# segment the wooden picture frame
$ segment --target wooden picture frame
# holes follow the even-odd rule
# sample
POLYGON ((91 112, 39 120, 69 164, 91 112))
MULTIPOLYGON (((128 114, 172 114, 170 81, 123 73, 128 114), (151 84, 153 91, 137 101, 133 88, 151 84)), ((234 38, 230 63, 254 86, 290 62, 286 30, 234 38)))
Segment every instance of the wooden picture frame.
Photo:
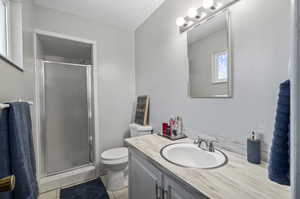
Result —
POLYGON ((140 96, 137 98, 137 102, 135 118, 135 123, 138 124, 142 125, 144 126, 149 124, 149 110, 150 96, 143 95, 145 96, 140 96))

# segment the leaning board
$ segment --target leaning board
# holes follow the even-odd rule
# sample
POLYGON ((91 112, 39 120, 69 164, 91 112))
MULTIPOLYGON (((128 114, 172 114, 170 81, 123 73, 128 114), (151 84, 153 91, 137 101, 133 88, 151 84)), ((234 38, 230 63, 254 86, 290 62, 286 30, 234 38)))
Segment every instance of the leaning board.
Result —
POLYGON ((135 118, 135 123, 137 124, 144 125, 148 125, 149 121, 148 114, 149 116, 149 107, 150 97, 148 96, 139 96, 137 99, 137 104, 135 118))

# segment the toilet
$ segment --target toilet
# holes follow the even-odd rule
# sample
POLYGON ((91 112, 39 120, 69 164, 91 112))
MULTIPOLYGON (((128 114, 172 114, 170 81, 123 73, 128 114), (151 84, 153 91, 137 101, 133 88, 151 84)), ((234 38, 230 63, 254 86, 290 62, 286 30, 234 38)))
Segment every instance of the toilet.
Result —
MULTIPOLYGON (((117 147, 119 148, 114 148, 103 152, 101 155, 101 163, 105 165, 106 166, 108 170, 106 186, 109 191, 116 191, 124 188, 129 185, 128 184, 128 149, 125 147, 117 147)), ((152 126, 144 126, 137 124, 131 124, 129 125, 130 131, 130 137, 135 137, 144 135, 151 134, 152 130, 152 126)))

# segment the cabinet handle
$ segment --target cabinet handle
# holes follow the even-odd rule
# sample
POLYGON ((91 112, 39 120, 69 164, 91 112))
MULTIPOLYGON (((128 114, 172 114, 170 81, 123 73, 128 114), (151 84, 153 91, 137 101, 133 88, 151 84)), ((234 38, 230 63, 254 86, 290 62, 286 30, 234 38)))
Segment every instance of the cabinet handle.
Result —
POLYGON ((156 199, 161 199, 161 185, 160 187, 156 181, 155 187, 156 197, 156 199))
POLYGON ((169 195, 168 190, 164 189, 163 190, 163 199, 169 199, 169 195))

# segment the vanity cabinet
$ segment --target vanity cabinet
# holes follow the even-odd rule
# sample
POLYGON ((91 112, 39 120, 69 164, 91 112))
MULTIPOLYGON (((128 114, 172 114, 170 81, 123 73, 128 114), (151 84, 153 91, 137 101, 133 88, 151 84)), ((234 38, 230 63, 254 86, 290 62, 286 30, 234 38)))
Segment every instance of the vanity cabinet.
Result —
POLYGON ((139 152, 129 147, 129 198, 132 199, 208 199, 204 195, 200 193, 196 193, 192 191, 185 189, 186 186, 174 180, 167 174, 163 172, 161 168, 153 164, 148 160, 139 152))
MULTIPOLYGON (((196 198, 186 190, 179 184, 174 181, 166 176, 164 176, 164 199, 191 199, 196 198)), ((200 196, 202 197, 197 197, 197 199, 204 199, 204 197, 200 196)))
POLYGON ((154 167, 150 165, 147 165, 145 161, 144 161, 138 157, 133 155, 130 156, 129 165, 129 191, 130 199, 156 199, 161 198, 161 193, 162 178, 162 174, 159 170, 154 167))

